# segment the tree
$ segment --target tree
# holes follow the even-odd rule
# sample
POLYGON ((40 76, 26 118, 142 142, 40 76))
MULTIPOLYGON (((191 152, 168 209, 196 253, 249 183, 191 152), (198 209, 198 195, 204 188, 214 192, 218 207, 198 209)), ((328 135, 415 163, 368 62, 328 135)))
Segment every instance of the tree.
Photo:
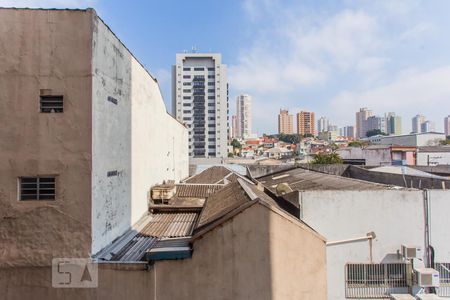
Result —
POLYGON ((242 148, 242 144, 236 139, 233 139, 231 143, 231 147, 232 145, 235 150, 236 148, 240 149, 242 148))
POLYGON ((440 145, 450 145, 450 136, 447 136, 446 140, 442 140, 440 141, 440 145))
POLYGON ((342 164, 343 162, 340 156, 335 152, 327 154, 325 153, 319 153, 317 154, 312 162, 312 164, 342 164))
POLYGON ((278 139, 281 141, 292 144, 296 144, 300 142, 300 135, 296 134, 289 134, 281 133, 280 135, 279 133, 278 139))
POLYGON ((387 134, 383 132, 379 129, 375 129, 367 131, 366 136, 369 137, 379 135, 387 135, 387 134))
POLYGON ((348 146, 349 147, 358 147, 360 148, 364 146, 364 143, 360 141, 353 141, 349 143, 348 146))

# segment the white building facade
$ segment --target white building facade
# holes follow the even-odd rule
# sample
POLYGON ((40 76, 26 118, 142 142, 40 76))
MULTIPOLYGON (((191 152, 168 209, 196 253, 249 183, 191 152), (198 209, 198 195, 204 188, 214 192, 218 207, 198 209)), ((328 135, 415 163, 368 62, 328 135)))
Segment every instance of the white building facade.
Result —
POLYGON ((222 64, 221 59, 221 54, 215 53, 178 53, 176 56, 176 64, 172 68, 172 112, 174 117, 188 127, 189 133, 189 157, 210 158, 216 157, 221 158, 227 156, 228 130, 229 126, 228 113, 229 109, 228 100, 227 66, 222 64))
POLYGON ((252 136, 252 99, 250 95, 246 94, 240 94, 236 99, 236 131, 237 137, 245 139, 252 136))
POLYGON ((324 118, 323 116, 319 118, 317 122, 317 132, 319 133, 325 131, 329 130, 328 129, 329 124, 329 120, 325 117, 324 118))

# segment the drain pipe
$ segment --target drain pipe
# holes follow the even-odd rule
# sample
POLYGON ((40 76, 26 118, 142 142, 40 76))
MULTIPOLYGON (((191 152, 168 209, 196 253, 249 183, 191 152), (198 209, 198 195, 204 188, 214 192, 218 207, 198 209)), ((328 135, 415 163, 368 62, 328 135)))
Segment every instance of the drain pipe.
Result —
POLYGON ((372 231, 368 233, 367 232, 366 236, 349 239, 335 241, 329 242, 326 243, 326 246, 332 246, 337 245, 350 243, 362 241, 366 241, 366 239, 369 243, 369 257, 370 263, 373 263, 373 259, 372 242, 376 237, 376 236, 375 232, 372 231))
POLYGON ((432 264, 431 258, 430 241, 430 192, 428 189, 424 189, 423 192, 423 197, 424 203, 423 201, 424 213, 424 236, 425 256, 425 266, 429 268, 432 264))

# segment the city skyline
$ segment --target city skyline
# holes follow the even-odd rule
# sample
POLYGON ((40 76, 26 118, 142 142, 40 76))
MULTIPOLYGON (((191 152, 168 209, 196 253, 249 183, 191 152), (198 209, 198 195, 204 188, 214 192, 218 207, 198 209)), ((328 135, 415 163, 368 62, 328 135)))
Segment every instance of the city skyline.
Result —
MULTIPOLYGON (((318 115, 326 115, 340 126, 350 125, 354 112, 361 107, 370 107, 376 115, 393 110, 404 118, 404 134, 411 131, 409 120, 419 112, 436 122, 436 131, 443 131, 443 120, 450 112, 441 110, 447 106, 450 95, 450 58, 447 54, 450 49, 450 41, 441 37, 449 36, 450 26, 446 13, 450 8, 450 2, 436 1, 347 1, 339 4, 330 1, 312 2, 278 1, 229 1, 218 10, 213 2, 199 1, 174 5, 164 2, 134 2, 132 7, 120 1, 86 0, 63 1, 59 0, 11 1, 1 0, 0 6, 59 7, 94 7, 121 39, 158 80, 168 111, 171 111, 171 90, 170 69, 175 54, 195 47, 200 51, 221 52, 224 64, 229 65, 230 99, 242 93, 250 93, 253 97, 253 131, 258 134, 277 131, 277 119, 271 115, 282 106, 293 112, 304 110, 313 111, 318 115), (186 22, 185 11, 190 11, 190 21, 186 22), (171 21, 167 20, 166 15, 172 16, 171 21), (198 28, 206 29, 199 32, 198 28)), ((235 108, 231 106, 230 115, 235 114, 235 108)))

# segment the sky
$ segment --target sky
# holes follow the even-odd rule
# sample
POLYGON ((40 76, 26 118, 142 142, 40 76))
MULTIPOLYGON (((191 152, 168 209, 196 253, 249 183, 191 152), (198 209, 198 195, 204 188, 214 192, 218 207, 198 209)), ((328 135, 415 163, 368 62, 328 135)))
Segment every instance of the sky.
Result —
POLYGON ((450 1, 444 0, 282 0, 229 0, 225 1, 205 0, 186 1, 178 0, 151 1, 147 0, 0 0, 0 6, 59 8, 95 8, 99 15, 134 54, 158 80, 168 111, 171 111, 171 67, 175 62, 175 54, 194 47, 200 52, 218 52, 222 54, 222 62, 228 65, 228 78, 230 89, 230 114, 234 113, 236 95, 244 92, 253 96, 253 132, 260 134, 277 132, 277 115, 280 108, 287 108, 294 114, 301 110, 314 111, 317 119, 323 115, 339 126, 354 125, 356 111, 361 107, 369 107, 377 116, 388 112, 395 112, 403 118, 403 133, 411 132, 411 118, 419 113, 435 123, 437 131, 443 131, 443 120, 450 112, 450 1))

